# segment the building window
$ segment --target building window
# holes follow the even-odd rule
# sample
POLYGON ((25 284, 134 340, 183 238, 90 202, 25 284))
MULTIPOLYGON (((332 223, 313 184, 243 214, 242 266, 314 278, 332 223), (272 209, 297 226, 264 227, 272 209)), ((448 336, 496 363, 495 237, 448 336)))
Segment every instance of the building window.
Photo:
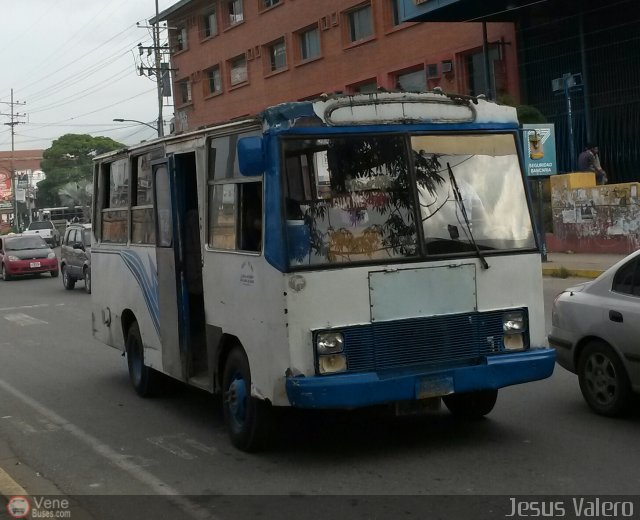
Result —
POLYGON ((427 90, 426 75, 424 69, 398 74, 396 76, 396 88, 403 91, 416 92, 423 92, 427 90))
POLYGON ((269 72, 274 72, 286 68, 287 64, 286 57, 286 47, 284 39, 280 39, 273 43, 268 46, 267 48, 269 56, 269 72))
POLYGON ((321 55, 320 40, 320 33, 318 27, 314 25, 314 27, 304 30, 298 33, 300 54, 300 59, 303 61, 314 59, 321 55))
POLYGON ((187 29, 184 27, 177 28, 176 41, 176 53, 188 49, 188 44, 187 29))
POLYGON ((227 16, 226 23, 227 26, 232 26, 241 22, 244 20, 243 7, 243 0, 226 0, 226 12, 227 16))
POLYGON ((400 0, 389 0, 390 6, 391 22, 394 27, 401 24, 399 6, 400 0))
POLYGON ((218 32, 217 21, 217 13, 215 7, 202 17, 202 24, 203 37, 207 38, 215 36, 218 32))
POLYGON ((280 1, 282 0, 259 0, 261 10, 267 9, 272 7, 282 2, 280 1))
POLYGON ((348 87, 348 91, 352 93, 374 93, 378 91, 377 81, 374 79, 368 81, 359 83, 355 85, 348 87))
POLYGON ((371 5, 366 5, 348 12, 346 14, 348 25, 348 34, 350 43, 357 42, 366 39, 373 35, 373 22, 371 5))
POLYGON ((221 92, 222 88, 220 68, 219 66, 214 66, 206 71, 207 76, 207 80, 206 84, 207 86, 206 95, 210 95, 215 94, 221 92))
POLYGON ((192 102, 192 97, 191 84, 188 80, 184 80, 179 82, 178 84, 180 96, 180 100, 181 104, 186 104, 192 102))
POLYGON ((234 58, 229 61, 230 81, 231 86, 235 86, 243 83, 248 81, 248 75, 246 58, 244 54, 234 58))
POLYGON ((482 51, 476 52, 465 56, 466 74, 467 83, 466 88, 466 93, 473 96, 495 92, 500 93, 503 89, 503 83, 502 78, 496 78, 496 64, 500 59, 499 49, 495 46, 489 47, 489 72, 490 76, 489 81, 489 85, 486 84, 485 66, 484 55, 482 51))

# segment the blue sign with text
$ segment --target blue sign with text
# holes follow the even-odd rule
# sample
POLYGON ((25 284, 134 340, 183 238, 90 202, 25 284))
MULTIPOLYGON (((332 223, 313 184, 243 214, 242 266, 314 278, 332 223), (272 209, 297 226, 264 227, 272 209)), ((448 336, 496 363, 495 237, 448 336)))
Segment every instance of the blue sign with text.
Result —
POLYGON ((525 124, 521 127, 525 172, 528 177, 533 177, 548 176, 557 174, 557 164, 556 153, 555 132, 553 124, 525 124))

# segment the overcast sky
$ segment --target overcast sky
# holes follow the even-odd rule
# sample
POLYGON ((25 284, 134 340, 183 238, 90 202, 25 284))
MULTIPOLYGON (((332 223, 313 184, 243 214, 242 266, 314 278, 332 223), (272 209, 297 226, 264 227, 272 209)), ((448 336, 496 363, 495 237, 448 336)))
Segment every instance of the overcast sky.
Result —
MULTIPOLYGON (((156 83, 147 77, 138 76, 137 69, 141 61, 137 44, 152 45, 150 29, 138 27, 148 25, 148 20, 155 15, 155 0, 0 0, 3 24, 0 33, 0 113, 9 114, 10 89, 14 88, 14 101, 27 102, 13 109, 26 116, 15 119, 26 124, 15 125, 15 150, 47 149, 56 138, 68 133, 87 133, 95 136, 102 135, 127 144, 133 144, 156 135, 153 129, 143 125, 112 122, 114 118, 136 119, 155 125, 158 113, 156 83)), ((10 118, 4 115, 0 119, 0 151, 11 150, 10 118)), ((173 114, 173 107, 164 105, 164 119, 167 125, 173 114)), ((160 12, 179 0, 159 0, 160 12)), ((160 35, 166 38, 166 30, 160 35)))

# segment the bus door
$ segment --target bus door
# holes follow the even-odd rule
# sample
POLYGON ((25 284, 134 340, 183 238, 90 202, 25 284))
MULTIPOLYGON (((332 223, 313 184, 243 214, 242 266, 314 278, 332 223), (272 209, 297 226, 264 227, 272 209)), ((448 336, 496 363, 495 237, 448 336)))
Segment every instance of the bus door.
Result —
POLYGON ((184 347, 184 326, 185 306, 182 278, 179 268, 180 236, 180 222, 176 199, 175 177, 173 169, 173 157, 152 163, 154 186, 156 233, 156 259, 160 336, 164 372, 182 381, 186 381, 184 347))

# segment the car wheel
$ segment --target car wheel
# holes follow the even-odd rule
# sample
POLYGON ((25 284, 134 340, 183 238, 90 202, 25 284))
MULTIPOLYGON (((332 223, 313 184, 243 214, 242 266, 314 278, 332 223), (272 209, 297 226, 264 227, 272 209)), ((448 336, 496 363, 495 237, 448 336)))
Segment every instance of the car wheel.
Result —
POLYGON ((134 322, 129 328, 126 343, 126 351, 129 374, 131 382, 136 392, 142 397, 150 397, 158 393, 159 387, 159 374, 149 367, 144 362, 144 350, 138 323, 134 322))
POLYGON ((71 278, 68 272, 67 266, 63 266, 62 269, 62 279, 63 285, 66 290, 73 290, 76 282, 75 279, 71 278))
POLYGON ((91 272, 89 268, 85 268, 84 271, 84 277, 85 289, 86 293, 91 294, 91 272))
POLYGON ((225 424, 232 444, 240 450, 248 452, 256 451, 267 446, 272 434, 272 412, 270 403, 251 396, 251 376, 248 360, 244 351, 239 347, 234 347, 226 359, 222 381, 223 385, 223 408, 225 424))
POLYGON ((614 350, 607 344, 601 341, 592 341, 585 346, 580 356, 578 364, 578 373, 580 388, 585 400, 592 410, 599 414, 607 416, 618 416, 624 414, 629 408, 631 397, 631 386, 625 368, 614 350))
POLYGON ((52 278, 55 278, 59 276, 59 271, 56 267, 56 269, 51 271, 50 273, 52 278))
POLYGON ((3 281, 9 281, 12 279, 10 275, 6 272, 5 266, 3 263, 1 269, 1 274, 3 281))
POLYGON ((451 413, 457 416, 467 419, 479 419, 491 412, 494 407, 497 400, 498 390, 485 390, 480 391, 447 395, 443 397, 443 401, 451 413))

